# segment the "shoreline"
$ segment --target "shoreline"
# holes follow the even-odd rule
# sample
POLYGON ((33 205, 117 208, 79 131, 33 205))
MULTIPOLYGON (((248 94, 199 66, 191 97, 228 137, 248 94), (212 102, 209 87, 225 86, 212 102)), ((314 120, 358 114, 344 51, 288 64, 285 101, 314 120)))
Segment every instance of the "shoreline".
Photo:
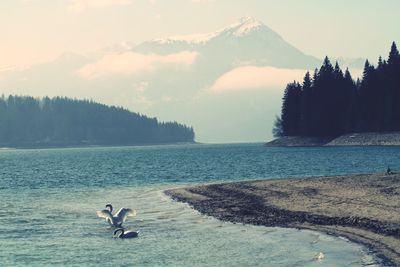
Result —
POLYGON ((298 179, 283 179, 248 181, 228 183, 204 185, 167 190, 163 192, 175 200, 182 202, 186 202, 201 213, 224 221, 273 227, 280 227, 312 230, 344 237, 354 242, 359 243, 372 250, 385 266, 400 266, 400 174, 387 175, 383 174, 363 174, 359 175, 320 177, 313 177, 298 179))
POLYGON ((336 137, 317 137, 295 136, 286 136, 280 137, 266 143, 265 142, 265 146, 272 147, 311 147, 334 146, 400 146, 400 132, 365 132, 361 133, 356 133, 346 134, 336 137))
POLYGON ((114 144, 116 145, 108 144, 98 144, 84 145, 86 144, 78 145, 63 145, 35 146, 0 146, 0 150, 17 150, 32 149, 32 150, 39 149, 37 150, 44 149, 65 149, 86 148, 98 148, 119 147, 137 147, 158 146, 163 146, 184 145, 200 145, 203 143, 195 142, 176 142, 174 143, 158 143, 136 144, 114 144))

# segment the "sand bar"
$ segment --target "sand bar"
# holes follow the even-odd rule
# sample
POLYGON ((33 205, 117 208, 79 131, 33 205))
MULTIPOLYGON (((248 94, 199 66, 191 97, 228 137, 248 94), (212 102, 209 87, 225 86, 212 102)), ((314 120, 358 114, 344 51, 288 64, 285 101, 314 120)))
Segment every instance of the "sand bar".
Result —
POLYGON ((325 177, 314 177, 295 179, 264 180, 205 185, 168 190, 164 192, 176 200, 188 203, 201 213, 212 216, 224 221, 257 225, 287 227, 314 230, 345 237, 353 241, 361 243, 376 251, 378 256, 383 259, 387 265, 400 266, 400 174, 364 174, 360 175, 325 177))

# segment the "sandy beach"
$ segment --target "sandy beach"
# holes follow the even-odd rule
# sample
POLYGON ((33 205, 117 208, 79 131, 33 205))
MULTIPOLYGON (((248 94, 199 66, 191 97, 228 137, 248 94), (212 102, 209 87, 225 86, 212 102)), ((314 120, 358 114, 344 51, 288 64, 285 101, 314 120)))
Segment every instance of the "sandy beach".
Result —
POLYGON ((360 243, 375 251, 388 265, 400 266, 400 174, 386 175, 387 174, 365 174, 346 176, 322 177, 313 177, 297 179, 264 180, 205 185, 168 190, 164 192, 176 200, 188 203, 203 214, 215 217, 224 221, 257 225, 287 227, 291 228, 308 229, 345 237, 352 241, 360 243))

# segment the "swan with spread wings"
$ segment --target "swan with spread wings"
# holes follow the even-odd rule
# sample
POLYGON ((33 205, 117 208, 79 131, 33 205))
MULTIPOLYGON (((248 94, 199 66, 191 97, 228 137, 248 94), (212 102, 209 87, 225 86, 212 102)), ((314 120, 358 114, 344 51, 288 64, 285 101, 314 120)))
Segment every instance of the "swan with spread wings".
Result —
POLYGON ((127 208, 121 208, 118 212, 113 215, 112 212, 114 207, 110 204, 108 204, 104 207, 109 208, 99 211, 96 212, 98 217, 103 218, 113 227, 121 227, 123 222, 129 217, 133 217, 136 216, 136 210, 134 210, 127 208))

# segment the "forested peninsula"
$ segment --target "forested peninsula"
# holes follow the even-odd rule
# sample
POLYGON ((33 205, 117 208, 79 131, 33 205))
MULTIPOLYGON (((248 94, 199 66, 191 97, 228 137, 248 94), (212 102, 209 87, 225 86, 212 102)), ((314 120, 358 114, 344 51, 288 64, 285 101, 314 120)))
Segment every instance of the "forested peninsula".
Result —
POLYGON ((400 55, 395 43, 393 41, 388 59, 384 60, 380 56, 376 67, 366 60, 362 78, 355 81, 347 68, 344 73, 337 62, 334 67, 327 56, 320 69, 315 69, 313 75, 307 72, 302 83, 296 81, 288 84, 284 92, 281 115, 276 119, 273 130, 274 136, 286 140, 299 141, 290 137, 298 137, 307 138, 315 143, 329 141, 346 134, 359 133, 384 133, 400 131, 400 55))
POLYGON ((61 97, 50 98, 46 97, 40 99, 28 96, 11 96, 1 96, 0 101, 0 147, 58 147, 104 145, 131 145, 162 144, 188 142, 194 142, 195 134, 193 128, 174 122, 160 122, 155 118, 151 118, 128 110, 120 107, 108 106, 87 100, 78 100, 61 97))

